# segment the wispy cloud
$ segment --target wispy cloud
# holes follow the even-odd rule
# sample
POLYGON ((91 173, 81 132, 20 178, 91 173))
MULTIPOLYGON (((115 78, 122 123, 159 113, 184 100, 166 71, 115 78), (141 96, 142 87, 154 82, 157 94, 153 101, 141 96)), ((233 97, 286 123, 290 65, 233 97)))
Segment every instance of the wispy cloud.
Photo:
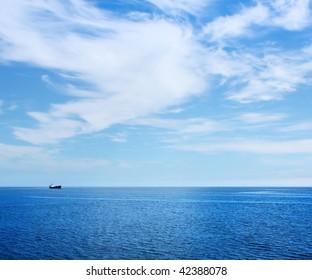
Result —
POLYGON ((205 153, 226 152, 250 153, 261 154, 301 154, 312 153, 312 139, 295 140, 285 141, 263 141, 240 139, 242 140, 233 140, 230 142, 206 143, 189 144, 181 145, 176 145, 168 146, 169 148, 174 149, 188 151, 193 151, 205 153))
POLYGON ((5 112, 12 111, 16 110, 18 107, 16 103, 14 102, 12 102, 8 104, 8 102, 4 102, 3 100, 0 100, 0 114, 4 114, 5 112))
POLYGON ((255 6, 249 7, 243 7, 240 12, 232 15, 219 17, 205 26, 204 33, 214 41, 221 41, 232 38, 249 35, 249 36, 253 35, 252 28, 259 26, 269 26, 283 28, 289 30, 300 30, 308 26, 311 22, 310 15, 311 13, 309 7, 309 0, 301 0, 303 1, 290 0, 264 1, 258 0, 255 6))
MULTIPOLYGON (((123 122, 136 117, 147 115, 183 101, 191 95, 200 93, 205 86, 205 79, 199 75, 196 69, 196 52, 197 44, 192 37, 190 28, 157 18, 141 21, 123 20, 100 11, 85 2, 79 1, 71 1, 66 5, 59 2, 21 2, 14 0, 4 5, 6 10, 0 20, 0 34, 5 42, 1 50, 1 58, 10 61, 19 61, 53 69, 62 73, 74 73, 78 82, 92 85, 89 96, 87 91, 84 98, 68 103, 52 105, 51 110, 45 113, 33 112, 28 113, 39 122, 38 128, 15 128, 15 135, 19 138, 35 144, 51 143, 81 133, 97 131, 106 128, 115 123, 123 122), (57 127, 59 132, 53 133, 57 127)), ((71 95, 81 96, 81 91, 74 86, 70 86, 71 95)), ((51 84, 51 80, 47 76, 43 76, 43 80, 51 84)))
POLYGON ((228 99, 241 103, 249 103, 262 101, 281 100, 288 94, 295 92, 299 86, 311 84, 312 62, 311 64, 312 53, 309 46, 298 48, 294 51, 271 46, 266 44, 245 48, 238 44, 232 43, 222 48, 214 46, 202 50, 202 69, 208 79, 212 77, 219 77, 220 87, 228 86, 226 95, 228 99))
POLYGON ((287 117, 285 114, 277 113, 254 113, 250 112, 252 113, 247 113, 241 114, 240 118, 243 122, 253 124, 265 123, 269 123, 279 121, 286 118, 287 117))
POLYGON ((311 83, 312 64, 310 62, 312 57, 309 47, 305 46, 295 51, 286 51, 281 48, 263 45, 259 45, 254 48, 244 49, 237 39, 249 37, 250 38, 269 31, 271 29, 264 29, 260 32, 259 27, 269 27, 280 28, 294 32, 299 31, 309 26, 311 22, 310 17, 311 13, 308 0, 299 1, 287 0, 282 0, 278 1, 257 1, 256 5, 248 7, 244 6, 238 13, 232 15, 219 17, 205 25, 202 33, 219 46, 218 52, 211 48, 212 52, 207 57, 207 72, 213 74, 219 74, 223 76, 222 83, 226 82, 230 82, 231 88, 228 94, 229 99, 242 103, 246 103, 262 101, 278 100, 283 99, 285 95, 296 91, 299 85, 311 83), (233 51, 224 51, 226 47, 230 48, 233 51))
POLYGON ((177 119, 155 118, 145 118, 141 119, 134 120, 129 124, 138 125, 142 125, 151 127, 155 127, 167 130, 173 132, 186 135, 186 134, 190 134, 194 136, 195 134, 208 133, 214 133, 220 131, 229 130, 226 124, 220 121, 216 121, 211 119, 201 118, 177 119))
POLYGON ((267 7, 261 4, 255 6, 250 8, 243 8, 240 13, 229 16, 225 16, 219 17, 215 20, 207 24, 204 29, 204 33, 211 39, 209 40, 218 41, 225 39, 244 35, 248 35, 250 32, 250 28, 252 25, 263 24, 269 17, 269 11, 267 7))
MULTIPOLYGON (((62 82, 57 84, 46 74, 41 77, 44 82, 73 97, 68 103, 52 104, 47 112, 31 111, 27 115, 35 120, 37 125, 33 127, 14 127, 14 134, 17 138, 38 145, 57 142, 77 135, 101 131, 115 124, 128 123, 133 120, 148 118, 153 114, 174 106, 178 106, 195 96, 206 93, 211 81, 217 77, 221 85, 225 87, 226 98, 241 103, 247 103, 282 99, 288 93, 295 92, 300 85, 309 83, 312 70, 312 53, 307 46, 296 51, 287 52, 282 49, 262 47, 260 51, 255 48, 242 48, 235 44, 227 48, 226 39, 252 35, 253 26, 282 28, 295 31, 305 28, 309 23, 309 1, 257 1, 254 6, 244 7, 236 14, 219 17, 212 21, 195 27, 190 20, 168 15, 173 11, 183 11, 193 15, 205 7, 209 1, 198 0, 194 1, 152 0, 148 1, 167 13, 162 15, 134 18, 128 15, 122 17, 118 14, 93 6, 91 2, 79 0, 63 2, 59 1, 38 1, 5 0, 2 4, 2 14, 0 18, 0 60, 8 62, 20 62, 51 70, 58 74, 62 82)), ((175 126, 177 130, 190 133, 216 131, 218 126, 212 121, 200 119, 187 120, 185 128, 178 121, 170 120, 162 124, 149 120, 151 126, 175 126)))
POLYGON ((3 169, 15 170, 19 171, 26 170, 32 170, 36 167, 37 172, 50 171, 50 172, 57 171, 64 171, 91 170, 94 168, 102 168, 106 167, 109 163, 109 161, 105 159, 85 158, 69 158, 62 156, 57 149, 48 150, 41 147, 28 146, 24 145, 15 145, 1 144, 0 142, 0 167, 3 169))
POLYGON ((272 19, 271 24, 290 30, 300 30, 308 26, 311 22, 311 12, 309 8, 309 0, 299 0, 301 1, 293 0, 279 0, 275 1, 271 1, 267 2, 273 7, 273 15, 274 15, 272 19))
POLYGON ((245 76, 241 75, 242 81, 235 81, 233 88, 228 95, 228 98, 242 103, 247 103, 251 102, 275 100, 283 99, 284 95, 297 91, 298 86, 311 83, 310 77, 312 70, 311 55, 302 49, 297 52, 290 52, 274 50, 270 51, 261 59, 253 55, 249 55, 243 54, 243 64, 248 63, 253 65, 252 69, 247 73, 241 70, 241 74, 245 74, 245 76))
POLYGON ((302 122, 294 124, 284 126, 280 128, 280 131, 285 132, 292 132, 305 131, 312 132, 312 122, 302 122))
POLYGON ((151 3, 155 5, 161 9, 165 12, 176 13, 182 11, 186 12, 190 14, 196 14, 199 12, 211 2, 211 0, 192 0, 194 1, 182 0, 178 1, 172 0, 147 0, 151 3))
POLYGON ((127 133, 123 132, 119 132, 121 133, 117 133, 112 135, 107 136, 111 139, 111 141, 119 143, 126 143, 127 141, 127 133))

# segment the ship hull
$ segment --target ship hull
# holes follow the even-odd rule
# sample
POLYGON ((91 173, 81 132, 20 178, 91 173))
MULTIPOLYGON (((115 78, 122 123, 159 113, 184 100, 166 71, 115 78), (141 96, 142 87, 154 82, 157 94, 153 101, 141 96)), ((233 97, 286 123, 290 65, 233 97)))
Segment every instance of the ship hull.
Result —
POLYGON ((50 184, 49 188, 52 189, 61 189, 61 185, 51 186, 50 184))

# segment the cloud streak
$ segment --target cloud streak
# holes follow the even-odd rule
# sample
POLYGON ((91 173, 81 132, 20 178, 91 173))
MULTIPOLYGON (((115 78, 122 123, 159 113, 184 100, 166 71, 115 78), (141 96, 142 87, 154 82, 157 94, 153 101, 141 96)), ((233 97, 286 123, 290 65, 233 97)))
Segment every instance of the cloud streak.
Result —
POLYGON ((204 33, 213 41, 221 41, 237 37, 245 36, 247 35, 252 36, 252 28, 257 26, 262 27, 276 27, 294 31, 301 30, 308 26, 311 22, 310 16, 311 14, 309 7, 309 0, 303 0, 301 1, 291 0, 263 1, 259 0, 255 6, 251 7, 243 7, 239 13, 228 16, 222 16, 207 24, 204 29, 204 33))
POLYGON ((207 24, 204 29, 204 33, 213 41, 221 41, 225 39, 246 35, 246 34, 250 33, 250 30, 253 25, 260 25, 267 21, 269 16, 269 12, 268 8, 261 4, 258 4, 257 6, 249 8, 244 8, 237 14, 230 16, 223 16, 218 18, 212 22, 207 24))
POLYGON ((57 149, 48 150, 41 147, 37 147, 24 145, 15 145, 1 144, 0 142, 0 166, 2 170, 31 170, 35 169, 37 172, 70 171, 76 172, 78 170, 91 170, 95 168, 105 168, 109 163, 109 161, 105 159, 85 158, 76 158, 76 159, 64 157, 60 153, 57 149))
POLYGON ((171 13, 175 14, 180 12, 183 11, 190 14, 196 14, 202 11, 203 8, 208 5, 210 1, 198 0, 189 1, 187 0, 182 0, 178 1, 172 0, 148 0, 148 1, 167 13, 171 13))
POLYGON ((243 139, 241 140, 235 140, 230 142, 212 143, 199 143, 195 145, 189 144, 183 145, 175 145, 169 146, 169 148, 179 150, 200 152, 203 153, 229 152, 238 153, 244 153, 267 154, 301 154, 312 153, 312 139, 295 140, 283 141, 265 141, 247 140, 243 139))
POLYGON ((213 132, 228 130, 227 125, 221 122, 210 119, 200 118, 178 119, 153 118, 152 118, 145 119, 138 119, 129 123, 133 125, 138 125, 159 128, 185 135, 190 134, 192 135, 204 133, 204 134, 209 133, 215 133, 213 132))
POLYGON ((286 115, 284 114, 273 113, 269 114, 261 113, 255 113, 249 112, 251 113, 245 113, 240 116, 240 119, 244 122, 248 124, 252 124, 269 123, 276 122, 282 120, 286 118, 286 115))

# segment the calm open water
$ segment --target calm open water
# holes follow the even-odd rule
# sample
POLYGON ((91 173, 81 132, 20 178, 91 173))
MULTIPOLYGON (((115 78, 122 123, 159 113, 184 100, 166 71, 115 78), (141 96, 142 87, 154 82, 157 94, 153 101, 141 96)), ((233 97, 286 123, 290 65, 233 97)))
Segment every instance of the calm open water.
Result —
POLYGON ((155 259, 308 259, 312 260, 312 188, 160 188, 66 188, 59 190, 51 190, 47 188, 38 188, 26 187, 24 188, 0 188, 0 259, 155 259))

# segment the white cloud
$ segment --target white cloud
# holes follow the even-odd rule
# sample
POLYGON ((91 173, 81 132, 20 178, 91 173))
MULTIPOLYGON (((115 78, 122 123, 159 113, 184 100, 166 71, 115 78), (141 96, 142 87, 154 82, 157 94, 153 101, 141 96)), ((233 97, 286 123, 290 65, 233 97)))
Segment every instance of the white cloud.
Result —
POLYGON ((17 102, 12 101, 14 102, 11 102, 7 109, 9 111, 13 111, 17 110, 19 106, 15 103, 17 102))
POLYGON ((311 132, 312 130, 312 122, 301 122, 296 124, 284 126, 285 127, 280 128, 280 131, 285 132, 292 132, 303 131, 307 131, 311 132))
POLYGON ((37 170, 37 172, 46 171, 68 171, 91 170, 94 168, 103 168, 107 166, 109 162, 105 159, 85 158, 67 158, 61 155, 59 151, 55 149, 45 149, 40 147, 16 145, 12 145, 4 144, 0 143, 0 167, 4 169, 19 170, 37 170))
MULTIPOLYGON (((13 0, 3 4, 2 16, 0 20, 0 34, 8 46, 2 46, 1 57, 9 61, 19 61, 57 70, 63 73, 73 73, 78 82, 91 85, 91 89, 83 91, 74 85, 68 84, 64 87, 65 91, 82 98, 72 102, 53 105, 50 111, 45 113, 33 112, 28 114, 35 118, 39 123, 37 128, 15 128, 15 135, 19 138, 35 144, 54 143, 60 140, 80 133, 93 132, 106 128, 113 124, 153 113, 172 105, 178 104, 190 96, 200 93, 205 88, 205 79, 197 72, 197 45, 189 28, 160 18, 141 21, 126 21, 101 12, 85 2, 72 0, 68 3, 35 1, 29 2, 13 0), (41 18, 39 25, 37 19, 41 18)), ((51 85, 51 81, 46 75, 41 78, 51 85)))
POLYGON ((203 66, 206 75, 219 75, 223 77, 225 81, 234 77, 243 77, 253 72, 253 65, 260 64, 256 57, 244 52, 244 53, 236 51, 232 52, 228 52, 220 48, 212 47, 207 49, 206 49, 203 55, 204 66, 203 66))
POLYGON ((34 117, 36 113, 35 119, 39 120, 40 124, 37 128, 27 128, 15 127, 14 133, 18 138, 34 144, 39 144, 56 143, 62 139, 69 138, 78 134, 83 133, 82 122, 64 118, 56 118, 54 119, 47 114, 34 112, 28 114, 34 117))
POLYGON ((268 8, 261 4, 258 4, 257 6, 249 8, 243 8, 241 12, 232 16, 228 16, 220 17, 205 26, 204 33, 208 35, 212 41, 216 41, 223 40, 221 39, 235 37, 245 35, 249 32, 250 26, 258 24, 261 24, 267 20, 269 16, 268 8))
MULTIPOLYGON (((68 82, 64 84, 59 84, 51 80, 51 78, 47 75, 43 75, 42 74, 41 79, 44 83, 53 88, 64 94, 75 97, 90 98, 99 98, 104 94, 90 89, 83 89, 88 87, 85 86, 81 86, 81 85, 77 86, 68 82)), ((66 81, 70 80, 74 82, 78 80, 79 78, 74 75, 60 73, 59 76, 64 78, 66 81)))
POLYGON ((309 6, 309 0, 287 0, 263 1, 259 0, 255 6, 251 7, 243 7, 239 13, 232 15, 219 17, 212 22, 208 23, 204 29, 204 33, 209 36, 210 39, 214 41, 220 41, 231 38, 252 35, 253 27, 260 26, 270 26, 282 28, 289 30, 300 30, 308 26, 311 22, 310 16, 311 14, 309 6))
MULTIPOLYGON (((227 98, 242 103, 282 99, 286 93, 294 92, 299 85, 308 83, 312 68, 311 58, 312 52, 307 48, 300 50, 298 54, 266 49, 261 54, 253 49, 248 50, 234 46, 231 51, 216 47, 207 47, 190 24, 165 17, 144 17, 134 20, 130 17, 121 18, 110 12, 98 9, 86 1, 38 1, 5 0, 2 4, 2 14, 0 18, 0 34, 2 41, 0 48, 0 60, 5 61, 16 61, 54 70, 64 82, 57 84, 47 75, 41 76, 44 82, 73 97, 72 101, 61 104, 53 104, 47 112, 27 112, 38 123, 32 128, 15 127, 14 133, 16 137, 34 144, 54 143, 76 135, 100 131, 118 123, 128 123, 133 120, 148 118, 152 114, 163 111, 173 106, 178 106, 195 95, 202 94, 207 87, 208 82, 216 76, 220 78, 220 84, 227 86, 227 98)), ((308 14, 306 0, 299 4, 293 1, 278 1, 274 4, 270 4, 266 1, 258 1, 254 7, 245 7, 237 14, 231 16, 218 18, 207 25, 204 30, 210 39, 217 41, 229 38, 246 35, 253 26, 278 26, 289 29, 304 28, 307 21, 300 21, 298 16, 308 14), (289 18, 293 10, 296 11, 291 24, 289 18)), ((169 119, 163 124, 150 119, 148 125, 169 128, 186 133, 196 133, 217 131, 219 125, 210 120, 196 119, 181 122, 169 119)), ((193 1, 149 0, 162 10, 181 11, 196 13, 207 5, 207 1, 199 0, 193 1)))
MULTIPOLYGON (((295 92, 299 85, 312 83, 310 77, 312 70, 311 57, 311 52, 307 46, 292 52, 287 52, 282 49, 267 47, 263 44, 247 50, 233 40, 227 41, 227 39, 233 39, 240 37, 256 36, 258 33, 254 27, 271 27, 282 28, 290 30, 300 30, 306 27, 310 24, 310 16, 309 1, 278 0, 276 1, 258 1, 255 6, 247 7, 243 7, 238 13, 228 16, 219 17, 205 26, 202 32, 212 41, 216 41, 220 49, 210 48, 207 53, 206 66, 206 73, 213 74, 218 74, 224 77, 221 81, 222 84, 227 82, 231 82, 231 88, 228 92, 228 98, 241 103, 247 103, 261 101, 279 100, 284 98, 285 94, 295 92), (227 51, 220 46, 230 47, 233 51, 227 51)), ((262 32, 267 32, 264 28, 262 32)))
POLYGON ((117 163, 118 167, 119 167, 123 169, 126 169, 131 168, 131 164, 127 163, 129 162, 122 161, 120 161, 117 163))
POLYGON ((17 109, 18 107, 16 103, 14 102, 12 102, 9 106, 7 103, 5 107, 4 104, 5 104, 1 99, 0 101, 0 114, 2 114, 6 111, 13 111, 17 109))
POLYGON ((164 129, 182 134, 192 134, 211 133, 219 131, 223 131, 228 129, 224 123, 210 119, 202 118, 177 119, 153 118, 145 118, 131 121, 130 124, 138 125, 142 125, 164 129))
POLYGON ((169 12, 174 13, 180 11, 184 11, 191 14, 195 14, 202 10, 203 7, 207 6, 211 0, 210 1, 204 0, 191 0, 193 1, 185 0, 178 0, 180 1, 172 0, 147 0, 151 3, 155 5, 161 9, 165 12, 169 12))
POLYGON ((174 145, 168 147, 173 149, 189 151, 193 151, 205 153, 224 152, 252 153, 259 154, 301 154, 312 153, 312 139, 304 139, 302 140, 278 141, 266 141, 244 140, 231 140, 231 142, 209 143, 199 143, 194 145, 190 144, 174 145))
POLYGON ((286 118, 286 116, 285 114, 277 113, 270 113, 272 114, 266 113, 256 113, 250 112, 252 113, 245 113, 240 116, 240 119, 244 122, 251 124, 268 123, 279 121, 286 118))
POLYGON ((268 2, 271 4, 274 9, 275 17, 272 18, 272 24, 290 30, 300 30, 308 26, 311 22, 311 13, 309 7, 309 0, 276 0, 268 2))
POLYGON ((48 84, 49 85, 53 84, 52 83, 48 75, 42 75, 41 77, 42 81, 48 84))
POLYGON ((107 136, 111 139, 111 141, 119 143, 126 143, 127 141, 127 133, 121 132, 122 133, 117 133, 113 135, 111 135, 107 136))
POLYGON ((34 157, 38 158, 45 159, 49 158, 51 154, 42 151, 44 150, 38 147, 28 146, 21 146, 9 145, 0 143, 0 151, 1 159, 3 160, 19 158, 22 159, 26 159, 30 157, 34 157))
POLYGON ((282 99, 286 93, 295 92, 298 86, 304 84, 308 84, 311 82, 310 75, 312 71, 311 55, 303 50, 300 50, 295 53, 282 51, 278 53, 275 50, 265 55, 262 59, 260 59, 254 56, 247 56, 243 54, 241 63, 253 64, 252 70, 247 73, 245 71, 241 73, 241 81, 236 81, 233 88, 237 88, 229 92, 228 98, 243 103, 274 100, 282 99))
POLYGON ((299 86, 311 84, 312 62, 311 64, 312 54, 309 45, 294 51, 288 51, 267 45, 250 46, 248 49, 234 44, 228 49, 213 46, 202 50, 202 71, 207 78, 218 77, 218 80, 213 80, 213 83, 219 82, 218 87, 229 87, 225 90, 227 98, 234 100, 240 103, 248 103, 262 101, 279 100, 284 98, 287 94, 295 92, 299 86))

